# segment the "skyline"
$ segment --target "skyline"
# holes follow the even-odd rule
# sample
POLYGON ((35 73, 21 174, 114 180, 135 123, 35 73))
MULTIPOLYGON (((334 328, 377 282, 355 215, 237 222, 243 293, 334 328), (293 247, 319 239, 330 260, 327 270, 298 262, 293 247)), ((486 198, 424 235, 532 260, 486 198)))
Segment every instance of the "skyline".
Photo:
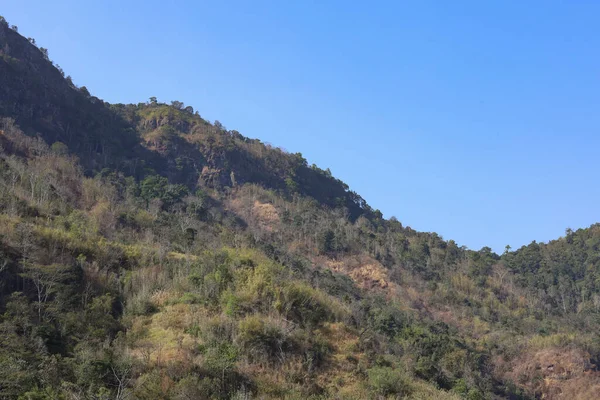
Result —
POLYGON ((563 235, 566 228, 582 228, 599 221, 600 189, 593 186, 595 154, 600 118, 595 111, 600 103, 600 57, 594 53, 600 43, 593 22, 600 5, 568 5, 557 2, 533 2, 527 6, 480 5, 473 1, 457 7, 432 2, 402 6, 391 4, 372 9, 353 4, 303 6, 265 2, 201 5, 194 2, 164 11, 159 2, 127 3, 115 14, 110 4, 82 4, 69 0, 50 5, 37 0, 25 5, 10 0, 1 13, 26 37, 34 37, 39 46, 48 48, 51 59, 94 95, 112 103, 142 102, 155 95, 160 101, 178 100, 197 109, 205 119, 221 121, 226 127, 304 156, 324 169, 328 168, 388 218, 394 216, 405 225, 421 231, 432 231, 475 250, 487 245, 500 253, 507 243, 515 249, 534 240, 547 241, 563 235))

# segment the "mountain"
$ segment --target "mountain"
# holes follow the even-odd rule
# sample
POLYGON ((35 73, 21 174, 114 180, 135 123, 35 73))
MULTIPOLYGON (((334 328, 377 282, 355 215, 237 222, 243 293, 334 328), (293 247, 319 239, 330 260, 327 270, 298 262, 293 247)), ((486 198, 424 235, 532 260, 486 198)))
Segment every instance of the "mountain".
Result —
POLYGON ((576 231, 546 244, 534 243, 499 256, 486 247, 474 252, 434 233, 417 232, 393 218, 388 220, 330 172, 309 164, 300 153, 292 154, 208 121, 180 102, 162 103, 153 98, 138 104, 108 104, 73 84, 32 39, 25 39, 2 18, 0 22, 0 340, 0 399, 333 399, 400 398, 427 399, 590 399, 600 390, 598 329, 600 325, 600 224, 576 231))

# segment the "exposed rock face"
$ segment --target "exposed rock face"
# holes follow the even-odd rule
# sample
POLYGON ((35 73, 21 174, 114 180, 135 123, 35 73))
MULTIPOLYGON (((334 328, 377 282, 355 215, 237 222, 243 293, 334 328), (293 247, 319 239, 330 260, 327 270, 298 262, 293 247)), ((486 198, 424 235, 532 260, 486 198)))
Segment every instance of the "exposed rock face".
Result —
POLYGON ((182 132, 187 132, 191 129, 190 124, 186 121, 167 115, 151 119, 144 120, 141 124, 141 128, 145 130, 154 130, 159 128, 163 126, 170 126, 182 132))
POLYGON ((208 166, 204 166, 200 175, 199 181, 199 185, 212 188, 218 188, 223 187, 228 185, 228 179, 227 174, 220 169, 208 166))

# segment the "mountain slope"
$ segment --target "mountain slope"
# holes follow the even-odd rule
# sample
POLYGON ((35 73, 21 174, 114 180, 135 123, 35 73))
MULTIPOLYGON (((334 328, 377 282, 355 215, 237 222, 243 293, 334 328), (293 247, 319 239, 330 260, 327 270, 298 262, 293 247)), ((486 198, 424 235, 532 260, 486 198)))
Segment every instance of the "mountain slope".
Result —
POLYGON ((600 354, 597 274, 600 231, 596 225, 545 245, 534 244, 498 257, 488 247, 474 252, 431 233, 415 232, 394 219, 386 220, 343 183, 307 161, 299 154, 290 154, 206 121, 178 101, 169 105, 153 100, 135 105, 108 104, 71 84, 30 41, 0 22, 0 174, 0 398, 182 399, 203 398, 407 398, 423 399, 562 398, 587 399, 600 388, 596 362, 600 354))
POLYGON ((227 131, 221 126, 212 126, 180 103, 175 108, 157 102, 112 106, 93 96, 84 87, 78 88, 62 76, 61 70, 48 62, 47 51, 42 51, 4 24, 0 34, 0 63, 0 113, 13 119, 24 131, 39 134, 49 144, 60 142, 66 144, 70 151, 79 156, 88 172, 97 171, 106 166, 116 168, 136 177, 143 175, 142 167, 146 166, 167 174, 172 180, 185 181, 193 187, 199 175, 208 186, 232 186, 233 180, 238 183, 257 182, 279 189, 287 189, 308 195, 329 206, 344 205, 354 217, 370 210, 362 198, 355 193, 347 191, 348 187, 325 171, 309 167, 301 154, 288 154, 242 136, 235 131, 227 131))

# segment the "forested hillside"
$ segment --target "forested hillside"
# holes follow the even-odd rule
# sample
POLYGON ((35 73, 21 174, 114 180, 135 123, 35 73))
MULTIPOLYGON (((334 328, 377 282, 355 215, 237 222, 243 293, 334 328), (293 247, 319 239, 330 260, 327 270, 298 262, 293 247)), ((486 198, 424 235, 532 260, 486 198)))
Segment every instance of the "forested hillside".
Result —
POLYGON ((138 104, 108 104, 77 85, 49 60, 49 54, 0 17, 0 398, 11 399, 472 399, 592 399, 600 390, 600 374, 595 367, 600 358, 600 224, 576 231, 547 244, 535 243, 499 256, 486 247, 475 252, 433 233, 417 232, 393 218, 388 220, 330 172, 309 164, 300 153, 292 154, 204 119, 193 108, 176 101, 161 103, 155 97, 138 104))

